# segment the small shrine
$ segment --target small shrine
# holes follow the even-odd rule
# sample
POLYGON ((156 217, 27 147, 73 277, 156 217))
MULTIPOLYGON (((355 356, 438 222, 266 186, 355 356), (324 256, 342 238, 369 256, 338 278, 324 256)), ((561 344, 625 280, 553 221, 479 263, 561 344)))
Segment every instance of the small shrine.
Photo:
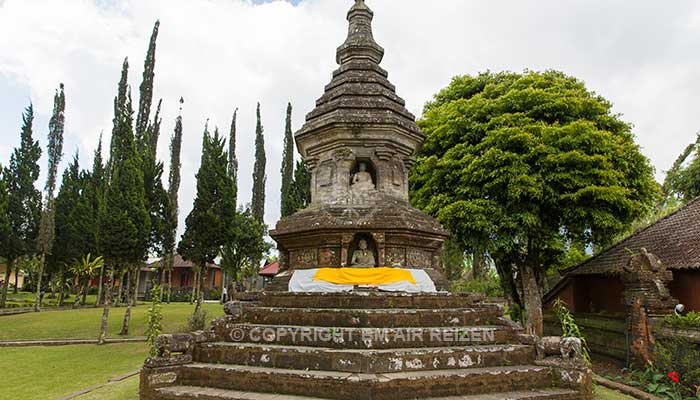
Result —
MULTIPOLYGON (((309 208, 281 220, 270 234, 277 243, 280 254, 281 282, 288 281, 292 271, 320 268, 353 268, 396 267, 424 270, 439 288, 446 284, 439 265, 439 257, 448 232, 433 218, 410 206, 408 174, 418 151, 426 137, 388 79, 388 74, 380 65, 385 51, 374 39, 372 31, 373 11, 362 1, 358 0, 348 13, 349 29, 347 40, 337 49, 336 59, 339 66, 314 109, 307 115, 305 124, 295 135, 298 150, 310 167, 312 176, 312 203, 309 208)), ((276 289, 281 289, 285 284, 279 283, 276 289)))

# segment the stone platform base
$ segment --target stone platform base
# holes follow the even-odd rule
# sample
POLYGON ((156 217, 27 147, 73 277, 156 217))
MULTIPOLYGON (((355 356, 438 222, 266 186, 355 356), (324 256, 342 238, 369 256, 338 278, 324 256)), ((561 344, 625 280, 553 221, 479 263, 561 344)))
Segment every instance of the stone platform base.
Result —
MULTIPOLYGON (((214 321, 209 331, 158 337, 159 357, 148 359, 141 374, 141 400, 299 400, 324 399, 347 400, 389 400, 422 399, 442 400, 499 399, 578 400, 591 399, 591 371, 572 353, 559 350, 557 339, 548 337, 544 346, 542 340, 522 334, 520 327, 505 319, 501 306, 484 303, 482 296, 439 293, 422 295, 374 293, 302 294, 266 293, 240 295, 239 300, 226 304, 226 316, 214 321)), ((570 341, 566 341, 568 352, 572 347, 570 341)))

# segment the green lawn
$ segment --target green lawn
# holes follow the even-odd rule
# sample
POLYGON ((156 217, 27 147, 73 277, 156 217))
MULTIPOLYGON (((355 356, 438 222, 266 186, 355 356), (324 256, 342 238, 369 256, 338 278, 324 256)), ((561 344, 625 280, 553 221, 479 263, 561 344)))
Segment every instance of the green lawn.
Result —
MULTIPOLYGON (((102 312, 102 308, 89 308, 83 309, 60 311, 52 311, 5 316, 0 316, 0 341, 17 340, 62 339, 94 339, 98 337, 102 312)), ((187 331, 187 320, 193 311, 194 306, 186 303, 175 303, 163 306, 163 324, 165 333, 170 333, 187 331)), ((132 318, 130 324, 130 337, 144 336, 148 305, 140 305, 132 309, 132 318)), ((110 310, 108 330, 108 337, 117 338, 122 324, 125 308, 114 308, 110 310)), ((217 303, 205 303, 204 308, 207 312, 210 320, 223 315, 223 306, 217 303)))
POLYGON ((138 400, 139 381, 139 377, 138 375, 122 381, 113 383, 82 396, 77 397, 76 400, 138 400))
MULTIPOLYGON (((597 400, 634 400, 634 398, 612 390, 606 388, 599 385, 596 387, 595 394, 597 400)), ((138 396, 133 398, 133 399, 137 399, 138 396)), ((124 398, 127 399, 129 398, 124 398)))
MULTIPOLYGON (((49 347, 0 348, 0 369, 3 373, 3 378, 0 382, 0 400, 15 400, 54 399, 94 385, 106 383, 109 379, 125 374, 142 366, 147 352, 145 343, 127 343, 101 346, 86 345, 49 347)), ((134 395, 123 399, 137 399, 138 382, 124 390, 134 395)), ((120 399, 110 393, 103 399, 120 399)))

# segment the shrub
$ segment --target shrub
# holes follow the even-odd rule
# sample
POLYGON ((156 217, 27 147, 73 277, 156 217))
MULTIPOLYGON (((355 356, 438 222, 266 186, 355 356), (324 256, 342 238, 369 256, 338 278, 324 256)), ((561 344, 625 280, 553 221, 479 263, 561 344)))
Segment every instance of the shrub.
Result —
POLYGON ((149 352, 151 356, 157 356, 156 345, 156 338, 161 334, 163 329, 162 324, 163 317, 162 313, 160 297, 161 290, 160 286, 154 284, 150 292, 151 304, 148 310, 147 314, 146 341, 149 347, 149 352))
POLYGON ((459 280, 453 283, 452 290, 453 292, 464 293, 482 293, 489 297, 503 297, 504 293, 498 276, 494 271, 493 273, 489 273, 487 277, 477 280, 459 280))
POLYGON ((700 328, 700 313, 698 312, 692 311, 684 316, 673 314, 665 317, 665 323, 673 328, 680 329, 696 328, 700 328))
POLYGON ((188 320, 188 326, 191 331, 197 331, 204 330, 206 326, 207 318, 207 312, 200 308, 196 309, 192 316, 188 320))
POLYGON ((686 338, 680 335, 669 338, 665 338, 657 341, 655 347, 655 361, 656 367, 663 371, 674 371, 678 373, 682 385, 688 392, 688 394, 693 393, 694 385, 700 385, 700 346, 693 344, 686 338))
POLYGON ((206 294, 205 299, 208 300, 217 300, 217 301, 221 299, 221 290, 218 288, 211 288, 206 291, 206 294))
POLYGON ((554 303, 554 310, 559 320, 562 330, 562 337, 572 337, 580 339, 582 343, 582 350, 584 358, 589 365, 591 364, 591 360, 587 342, 571 313, 567 308, 565 303, 561 299, 557 299, 554 303))

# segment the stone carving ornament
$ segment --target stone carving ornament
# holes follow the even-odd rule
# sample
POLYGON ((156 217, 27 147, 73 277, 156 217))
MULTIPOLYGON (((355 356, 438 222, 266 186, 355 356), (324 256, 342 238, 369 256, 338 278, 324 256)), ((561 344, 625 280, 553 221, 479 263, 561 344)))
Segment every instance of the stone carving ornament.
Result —
POLYGON ((368 245, 366 240, 359 240, 359 249, 355 251, 352 256, 351 263, 351 267, 356 268, 374 268, 376 264, 376 260, 372 251, 368 249, 368 245))
POLYGON ((369 172, 367 172, 367 164, 362 161, 359 165, 359 171, 352 176, 351 186, 353 191, 366 192, 375 189, 375 185, 369 172))

